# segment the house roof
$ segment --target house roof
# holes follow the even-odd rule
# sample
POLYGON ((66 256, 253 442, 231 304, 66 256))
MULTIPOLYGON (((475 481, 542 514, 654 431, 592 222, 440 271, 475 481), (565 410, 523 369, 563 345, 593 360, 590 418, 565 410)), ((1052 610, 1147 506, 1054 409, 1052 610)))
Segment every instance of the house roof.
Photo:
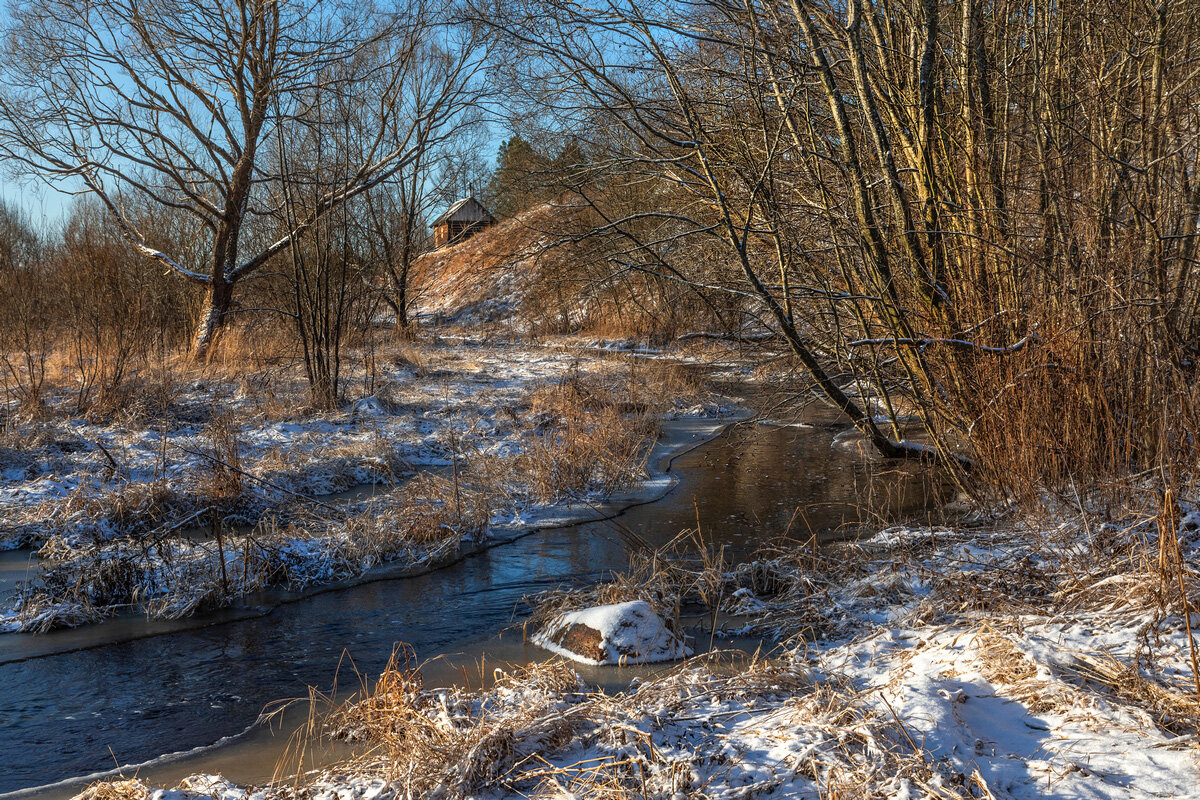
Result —
POLYGON ((430 227, 436 227, 446 222, 495 222, 494 218, 481 203, 472 196, 457 201, 432 223, 430 227))

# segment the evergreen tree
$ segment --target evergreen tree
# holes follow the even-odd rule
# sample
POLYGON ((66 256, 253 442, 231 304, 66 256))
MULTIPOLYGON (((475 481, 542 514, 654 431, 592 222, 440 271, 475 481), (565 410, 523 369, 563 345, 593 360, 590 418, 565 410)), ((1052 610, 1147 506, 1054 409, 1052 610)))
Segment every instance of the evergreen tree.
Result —
POLYGON ((553 161, 552 169, 555 189, 559 191, 576 188, 586 182, 587 178, 588 159, 578 138, 571 135, 553 161))
POLYGON ((512 217, 535 203, 545 198, 547 181, 551 172, 551 166, 545 156, 537 151, 529 142, 517 134, 501 143, 498 153, 497 166, 488 187, 492 213, 499 217, 512 217))

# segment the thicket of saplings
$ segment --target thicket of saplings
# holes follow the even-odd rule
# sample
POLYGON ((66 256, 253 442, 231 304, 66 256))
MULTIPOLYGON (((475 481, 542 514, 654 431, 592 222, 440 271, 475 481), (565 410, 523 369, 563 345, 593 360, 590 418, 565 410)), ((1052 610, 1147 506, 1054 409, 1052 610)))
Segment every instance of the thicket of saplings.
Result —
POLYGON ((543 93, 562 118, 584 121, 590 159, 655 203, 607 210, 604 232, 632 268, 744 299, 795 356, 828 401, 839 407, 888 455, 931 457, 968 468, 985 486, 1000 487, 1017 499, 1042 500, 1047 489, 1071 504, 1156 505, 1165 487, 1193 479, 1198 454, 1197 338, 1200 333, 1200 282, 1197 275, 1200 131, 1200 22, 1184 5, 1143 3, 1115 9, 1100 0, 1052 6, 888 0, 711 6, 701 13, 668 4, 571 5, 540 0, 481 10, 477 20, 504 32, 513 88, 554 85, 562 94, 543 93), (915 415, 933 447, 912 447, 898 419, 915 415), (598 62, 614 50, 625 54, 619 64, 598 62))

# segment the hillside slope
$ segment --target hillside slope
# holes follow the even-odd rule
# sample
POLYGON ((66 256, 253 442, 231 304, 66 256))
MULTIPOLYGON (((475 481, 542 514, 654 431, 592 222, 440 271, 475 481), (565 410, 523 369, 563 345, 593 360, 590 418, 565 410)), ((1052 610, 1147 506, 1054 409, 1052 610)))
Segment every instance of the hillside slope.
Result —
POLYGON ((421 316, 456 322, 488 322, 507 318, 517 313, 538 319, 566 314, 576 300, 568 297, 556 274, 571 261, 583 258, 582 247, 566 240, 572 229, 578 230, 584 211, 579 207, 547 202, 538 205, 457 244, 438 249, 417 259, 411 279, 416 309, 421 316))

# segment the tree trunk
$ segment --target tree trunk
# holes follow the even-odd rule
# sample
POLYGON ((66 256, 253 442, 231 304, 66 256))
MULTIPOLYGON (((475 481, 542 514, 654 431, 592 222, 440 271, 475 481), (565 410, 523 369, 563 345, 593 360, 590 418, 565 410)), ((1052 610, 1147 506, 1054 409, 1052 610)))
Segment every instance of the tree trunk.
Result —
POLYGON ((410 321, 408 309, 407 287, 409 268, 409 256, 407 252, 403 257, 403 262, 395 288, 395 307, 398 333, 403 337, 407 337, 410 333, 410 321))
POLYGON ((202 310, 196 328, 191 355, 193 362, 206 362, 217 335, 223 323, 225 313, 229 310, 232 299, 233 283, 215 280, 208 285, 202 310))

